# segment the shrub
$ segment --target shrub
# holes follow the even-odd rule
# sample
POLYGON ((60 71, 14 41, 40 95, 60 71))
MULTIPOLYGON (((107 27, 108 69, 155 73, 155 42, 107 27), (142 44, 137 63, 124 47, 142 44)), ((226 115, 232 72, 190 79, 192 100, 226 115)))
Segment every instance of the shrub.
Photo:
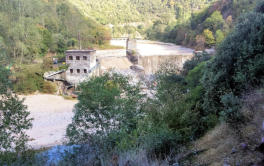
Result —
POLYGON ((207 61, 211 58, 211 56, 205 52, 201 53, 203 54, 197 54, 193 57, 192 58, 192 59, 187 61, 184 63, 182 73, 184 76, 188 74, 189 71, 195 68, 198 64, 202 62, 207 61))
POLYGON ((4 87, 0 92, 0 134, 0 155, 4 152, 17 151, 17 152, 25 150, 25 145, 28 140, 28 137, 24 131, 30 128, 32 124, 31 123, 32 119, 28 117, 30 113, 26 110, 27 106, 23 105, 23 100, 20 100, 11 90, 11 85, 8 80, 8 71, 7 71, 1 67, 0 68, 0 87, 4 87))
POLYGON ((205 69, 206 62, 202 62, 195 67, 195 68, 188 72, 188 74, 185 78, 186 82, 187 82, 188 86, 193 87, 194 87, 200 84, 200 80, 202 75, 203 75, 204 67, 205 69))
POLYGON ((44 79, 42 77, 42 69, 38 66, 28 66, 24 68, 23 68, 19 71, 15 72, 14 76, 16 78, 13 86, 15 92, 20 93, 28 94, 32 93, 36 91, 41 91, 44 83, 44 79))
POLYGON ((47 56, 46 55, 43 59, 42 69, 45 71, 48 71, 52 69, 53 67, 53 61, 51 55, 47 56))
POLYGON ((264 13, 264 2, 263 1, 259 2, 256 6, 255 11, 259 13, 264 13))
POLYGON ((203 31, 203 35, 205 38, 205 42, 208 47, 210 47, 214 45, 215 45, 215 38, 213 34, 213 32, 208 29, 206 29, 203 31))
POLYGON ((238 97, 233 95, 232 93, 230 93, 223 95, 221 98, 221 103, 223 104, 224 108, 224 110, 220 112, 220 115, 222 119, 229 123, 233 124, 237 124, 243 121, 243 116, 241 112, 241 103, 238 97))
POLYGON ((217 30, 215 35, 216 41, 216 43, 217 47, 220 43, 221 45, 221 43, 224 39, 225 38, 224 34, 221 30, 217 30))
POLYGON ((46 81, 43 82, 43 87, 41 88, 41 92, 49 94, 54 94, 56 91, 56 87, 53 83, 46 81))
POLYGON ((217 29, 221 29, 223 27, 224 23, 225 23, 222 15, 220 11, 216 11, 212 13, 211 16, 206 19, 203 24, 204 24, 204 28, 208 28, 211 31, 216 32, 217 29))
POLYGON ((144 115, 141 108, 141 105, 143 97, 140 93, 139 85, 131 85, 128 78, 121 75, 105 73, 103 76, 91 78, 88 82, 85 82, 80 85, 79 103, 75 106, 73 122, 67 127, 67 135, 71 143, 87 143, 88 139, 95 144, 95 145, 105 149, 111 149, 118 144, 121 138, 122 134, 129 134, 137 128, 137 123, 144 115))
MULTIPOLYGON (((148 113, 147 117, 150 118, 148 121, 152 123, 151 127, 155 129, 158 126, 167 126, 167 132, 171 131, 174 137, 168 137, 168 139, 171 138, 169 142, 173 140, 175 144, 182 144, 188 142, 197 138, 203 134, 210 127, 212 127, 212 123, 208 121, 211 120, 210 115, 205 113, 202 108, 202 98, 204 91, 201 85, 200 80, 203 74, 203 70, 205 67, 205 62, 199 64, 197 58, 193 64, 198 64, 197 66, 193 65, 193 69, 186 73, 189 75, 185 76, 178 74, 177 70, 173 72, 172 68, 167 69, 162 68, 158 73, 157 78, 157 88, 156 99, 150 100, 149 104, 146 109, 148 113)), ((164 141, 164 145, 167 143, 164 141)))

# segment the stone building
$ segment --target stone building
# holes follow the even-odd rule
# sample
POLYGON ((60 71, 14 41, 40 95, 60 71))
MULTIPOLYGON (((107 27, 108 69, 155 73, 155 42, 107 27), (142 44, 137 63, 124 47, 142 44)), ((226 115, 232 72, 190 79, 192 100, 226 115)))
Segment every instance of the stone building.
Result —
POLYGON ((96 74, 96 71, 98 66, 96 58, 96 50, 69 50, 67 51, 66 52, 66 64, 69 65, 69 66, 66 72, 66 81, 72 84, 76 85, 83 81, 87 80, 90 76, 96 74))

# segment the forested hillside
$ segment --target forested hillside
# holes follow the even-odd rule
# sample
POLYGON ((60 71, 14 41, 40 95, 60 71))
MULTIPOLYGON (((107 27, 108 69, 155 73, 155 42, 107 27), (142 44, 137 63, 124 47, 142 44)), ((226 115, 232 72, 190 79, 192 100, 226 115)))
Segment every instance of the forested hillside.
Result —
POLYGON ((78 10, 62 0, 14 0, 10 1, 4 0, 0 0, 0 54, 7 58, 6 65, 12 60, 15 60, 19 64, 32 62, 37 57, 41 55, 45 55, 49 52, 54 53, 63 53, 67 48, 78 47, 81 45, 84 48, 92 47, 96 45, 102 45, 106 43, 110 36, 108 32, 104 27, 92 20, 81 15, 78 10))
POLYGON ((155 24, 160 23, 167 25, 173 25, 176 23, 180 23, 184 22, 190 18, 193 14, 197 12, 211 4, 214 0, 150 0, 99 0, 95 1, 91 0, 67 0, 77 7, 78 7, 83 14, 95 20, 104 25, 109 24, 113 25, 113 36, 119 36, 123 34, 133 34, 137 31, 144 35, 146 29, 151 26, 155 21, 155 24))
POLYGON ((244 13, 252 10, 260 0, 220 0, 213 3, 208 7, 199 12, 194 14, 192 18, 191 18, 186 22, 179 23, 173 26, 167 25, 161 22, 154 24, 154 26, 148 29, 147 34, 148 38, 155 40, 159 40, 176 43, 176 44, 189 46, 190 47, 194 47, 198 50, 202 50, 206 47, 218 46, 227 35, 236 23, 238 17, 244 13))

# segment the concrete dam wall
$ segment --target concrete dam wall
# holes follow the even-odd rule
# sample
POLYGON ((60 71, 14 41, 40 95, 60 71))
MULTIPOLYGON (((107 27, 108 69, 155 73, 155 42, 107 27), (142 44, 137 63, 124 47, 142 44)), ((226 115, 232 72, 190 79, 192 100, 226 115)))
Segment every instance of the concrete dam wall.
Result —
POLYGON ((144 67, 145 74, 147 74, 147 75, 156 73, 160 68, 161 65, 166 63, 170 63, 174 64, 180 69, 182 68, 184 63, 188 60, 189 60, 194 56, 192 55, 177 55, 173 56, 169 55, 170 56, 159 55, 161 56, 139 56, 138 61, 138 65, 144 67))
POLYGON ((170 43, 157 42, 153 41, 141 40, 136 40, 132 39, 131 41, 127 41, 127 56, 130 61, 135 64, 143 67, 144 68, 145 74, 155 74, 159 69, 162 64, 169 62, 170 64, 174 64, 180 69, 181 69, 186 61, 191 59, 194 55, 194 50, 184 47, 180 46, 170 43))

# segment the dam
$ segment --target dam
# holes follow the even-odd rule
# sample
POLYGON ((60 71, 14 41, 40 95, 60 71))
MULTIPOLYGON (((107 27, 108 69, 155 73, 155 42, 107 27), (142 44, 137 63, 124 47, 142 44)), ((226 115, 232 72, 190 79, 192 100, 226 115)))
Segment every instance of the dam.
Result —
POLYGON ((69 50, 65 52, 66 56, 66 64, 69 65, 68 70, 53 71, 44 73, 44 79, 51 81, 59 81, 64 82, 66 90, 88 79, 92 76, 97 76, 109 71, 114 70, 123 74, 132 74, 135 78, 138 74, 149 75, 155 74, 159 70, 161 65, 167 62, 174 65, 178 68, 181 69, 186 61, 190 59, 194 56, 194 50, 173 44, 154 41, 142 40, 129 39, 125 40, 111 40, 111 45, 118 46, 122 46, 123 48, 116 49, 102 50, 69 50))
POLYGON ((194 56, 194 50, 189 48, 184 47, 170 43, 158 42, 157 41, 141 40, 128 39, 128 41, 120 40, 112 40, 111 43, 113 45, 126 47, 128 59, 135 65, 143 66, 145 74, 149 75, 151 74, 155 74, 159 69, 162 64, 167 63, 167 62, 176 65, 180 70, 183 66, 183 64, 194 56))
POLYGON ((192 58, 194 54, 194 50, 180 46, 175 45, 170 43, 155 42, 151 41, 147 41, 141 40, 142 41, 137 41, 136 46, 136 53, 138 57, 138 65, 142 66, 144 68, 145 74, 153 74, 157 72, 162 64, 167 63, 171 63, 178 67, 180 69, 182 68, 184 63, 192 58))

